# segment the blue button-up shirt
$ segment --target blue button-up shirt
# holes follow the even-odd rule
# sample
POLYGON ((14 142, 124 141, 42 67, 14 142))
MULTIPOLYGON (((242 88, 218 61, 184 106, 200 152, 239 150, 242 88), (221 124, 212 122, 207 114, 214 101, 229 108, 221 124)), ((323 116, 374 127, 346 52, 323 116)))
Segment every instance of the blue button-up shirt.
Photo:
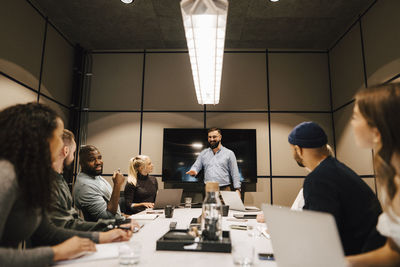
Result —
POLYGON ((218 182, 220 186, 225 186, 231 184, 230 177, 232 177, 233 184, 235 189, 239 189, 241 185, 237 162, 234 152, 226 148, 221 145, 221 148, 214 154, 211 148, 204 149, 200 154, 195 162, 191 168, 198 173, 204 167, 204 181, 206 182, 211 181, 218 182))

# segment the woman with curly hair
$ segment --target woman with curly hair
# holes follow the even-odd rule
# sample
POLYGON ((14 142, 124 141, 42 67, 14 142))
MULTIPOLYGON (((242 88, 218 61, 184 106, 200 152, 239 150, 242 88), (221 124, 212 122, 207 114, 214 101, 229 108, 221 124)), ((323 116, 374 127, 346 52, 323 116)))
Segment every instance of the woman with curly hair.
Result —
POLYGON ((400 153, 400 83, 373 87, 361 90, 356 95, 356 99, 353 114, 352 123, 356 139, 357 145, 364 148, 373 148, 374 152, 374 160, 377 178, 379 193, 384 212, 380 215, 377 228, 381 234, 387 237, 387 241, 384 246, 376 250, 363 254, 347 257, 352 267, 361 266, 400 266, 400 153))
POLYGON ((0 260, 1 266, 46 266, 51 264, 55 261, 63 260, 75 257, 85 252, 96 251, 94 242, 103 243, 107 242, 128 240, 131 233, 117 229, 106 233, 90 232, 82 232, 62 229, 50 224, 46 216, 46 212, 49 208, 52 201, 52 191, 55 185, 54 172, 52 168, 52 163, 60 152, 63 145, 62 137, 64 126, 62 121, 53 110, 44 105, 36 103, 27 103, 13 106, 0 111, 0 260), (20 243, 26 240, 30 241, 32 247, 23 250, 17 249, 20 243))
POLYGON ((158 187, 157 181, 155 177, 149 175, 153 170, 153 165, 150 158, 144 155, 140 155, 130 159, 127 182, 124 190, 125 202, 126 211, 128 214, 137 213, 148 208, 153 208, 158 187))

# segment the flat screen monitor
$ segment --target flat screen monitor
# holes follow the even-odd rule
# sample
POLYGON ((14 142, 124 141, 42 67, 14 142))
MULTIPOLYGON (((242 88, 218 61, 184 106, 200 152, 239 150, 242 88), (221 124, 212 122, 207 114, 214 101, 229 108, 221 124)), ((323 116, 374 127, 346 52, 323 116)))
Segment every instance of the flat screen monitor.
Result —
MULTIPOLYGON (((186 174, 194 163, 201 151, 209 147, 207 136, 208 136, 207 129, 197 129, 165 128, 163 139, 163 152, 162 175, 163 181, 168 182, 204 182, 204 171, 200 171, 198 175, 194 177, 186 174)), ((221 144, 234 152, 237 160, 241 182, 255 183, 257 178, 256 137, 256 129, 221 129, 222 137, 221 144)))

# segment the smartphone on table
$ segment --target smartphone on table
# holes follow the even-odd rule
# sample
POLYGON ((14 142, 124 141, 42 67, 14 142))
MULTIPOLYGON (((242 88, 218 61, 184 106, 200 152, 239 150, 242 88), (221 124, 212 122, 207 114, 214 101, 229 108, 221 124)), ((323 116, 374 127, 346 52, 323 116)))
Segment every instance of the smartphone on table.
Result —
POLYGON ((258 256, 259 260, 269 260, 273 261, 275 260, 274 255, 273 253, 258 253, 258 256))

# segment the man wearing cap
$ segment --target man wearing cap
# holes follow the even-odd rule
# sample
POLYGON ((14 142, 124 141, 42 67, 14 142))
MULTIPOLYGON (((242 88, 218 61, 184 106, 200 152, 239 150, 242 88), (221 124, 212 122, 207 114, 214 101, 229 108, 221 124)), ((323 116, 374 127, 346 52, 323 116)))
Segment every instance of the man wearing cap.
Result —
POLYGON ((333 215, 335 219, 343 247, 346 255, 356 254, 372 250, 381 247, 385 242, 385 238, 380 235, 376 230, 377 218, 382 211, 378 200, 373 192, 365 182, 353 171, 348 167, 330 155, 330 149, 327 143, 327 137, 323 129, 317 124, 313 122, 303 122, 295 127, 289 135, 288 140, 291 146, 294 158, 300 167, 304 167, 311 172, 306 176, 303 186, 304 204, 303 209, 316 211, 327 212, 333 215))

